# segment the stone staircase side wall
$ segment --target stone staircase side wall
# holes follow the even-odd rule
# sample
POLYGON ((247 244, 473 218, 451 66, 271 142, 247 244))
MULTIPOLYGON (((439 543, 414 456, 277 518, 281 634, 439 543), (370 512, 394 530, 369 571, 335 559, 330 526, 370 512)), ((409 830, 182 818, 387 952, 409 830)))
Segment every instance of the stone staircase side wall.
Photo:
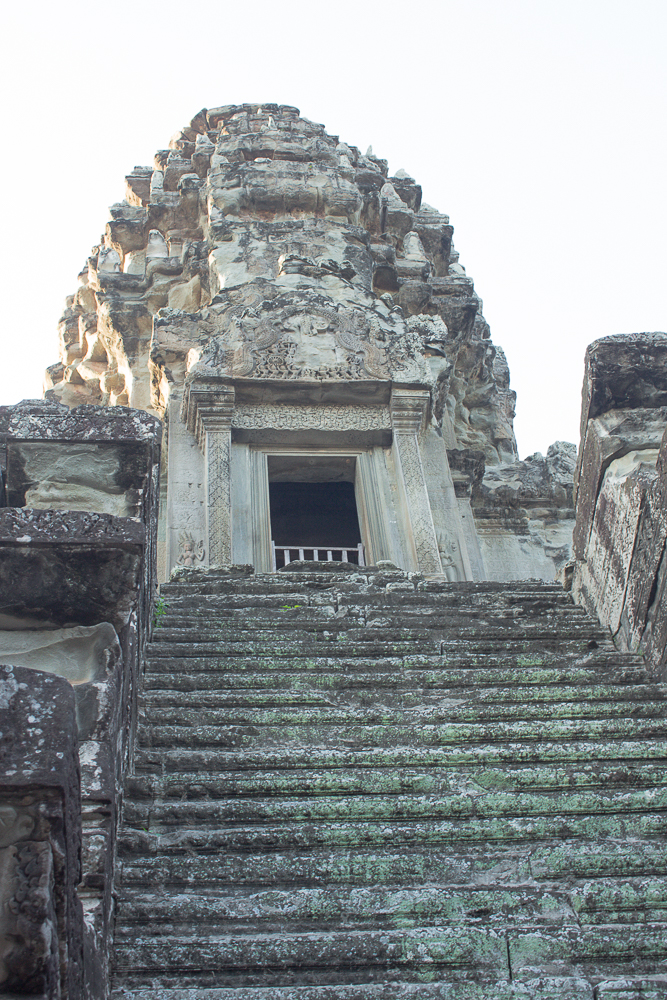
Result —
POLYGON ((0 990, 4 993, 31 993, 46 999, 65 997, 75 1000, 82 996, 83 930, 82 906, 76 891, 81 871, 81 816, 74 691, 64 679, 39 671, 12 665, 0 667, 0 713, 3 729, 0 753, 0 990))
POLYGON ((587 351, 583 394, 581 439, 575 483, 576 516, 572 597, 610 629, 621 649, 643 652, 649 661, 663 673, 667 646, 667 610, 665 599, 667 564, 665 549, 667 530, 667 334, 643 333, 610 337, 592 343, 587 351))
MULTIPOLYGON (((24 887, 26 908, 37 913, 41 907, 53 912, 61 941, 67 941, 67 954, 82 953, 82 962, 65 962, 70 970, 66 979, 44 981, 45 996, 107 996, 116 844, 121 792, 134 741, 139 666, 153 615, 159 460, 161 425, 157 419, 141 411, 84 406, 74 410, 47 401, 33 400, 0 409, 0 444, 4 482, 0 507, 0 663, 5 671, 20 671, 23 697, 35 710, 21 714, 8 705, 2 729, 10 744, 35 728, 30 721, 49 709, 50 684, 70 692, 74 718, 69 721, 56 706, 47 719, 55 737, 45 748, 36 735, 23 741, 21 794, 43 826, 55 807, 51 800, 61 794, 45 788, 35 761, 51 752, 54 775, 60 773, 64 752, 56 737, 68 738, 81 775, 60 797, 78 830, 81 864, 56 864, 24 887), (63 918, 62 899, 75 900, 63 918)), ((5 767, 0 782, 0 810, 17 809, 15 779, 5 767)), ((7 988, 31 992, 31 982, 13 969, 10 949, 7 988)), ((34 831, 24 824, 10 843, 14 852, 27 851, 34 831)), ((13 892, 13 867, 0 868, 0 887, 3 897, 13 892)), ((48 761, 41 761, 40 770, 49 773, 48 761)))

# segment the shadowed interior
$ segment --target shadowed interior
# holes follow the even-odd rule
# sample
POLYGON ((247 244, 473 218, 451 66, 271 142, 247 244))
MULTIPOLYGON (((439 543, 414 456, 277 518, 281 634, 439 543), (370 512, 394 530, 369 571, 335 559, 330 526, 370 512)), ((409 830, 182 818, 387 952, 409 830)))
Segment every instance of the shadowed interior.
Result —
POLYGON ((272 537, 276 545, 313 546, 336 546, 355 547, 361 540, 353 483, 347 482, 269 482, 272 537))

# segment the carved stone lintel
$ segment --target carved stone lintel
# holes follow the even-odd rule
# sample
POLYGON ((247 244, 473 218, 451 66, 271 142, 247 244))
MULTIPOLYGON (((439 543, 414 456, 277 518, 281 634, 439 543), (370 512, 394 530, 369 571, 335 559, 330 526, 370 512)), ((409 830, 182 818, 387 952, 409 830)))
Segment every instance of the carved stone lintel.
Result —
POLYGON ((273 428, 285 430, 329 430, 342 431, 359 430, 368 431, 389 429, 391 425, 388 406, 380 405, 305 405, 271 404, 259 405, 241 405, 235 408, 232 421, 234 428, 254 430, 258 429, 273 428))

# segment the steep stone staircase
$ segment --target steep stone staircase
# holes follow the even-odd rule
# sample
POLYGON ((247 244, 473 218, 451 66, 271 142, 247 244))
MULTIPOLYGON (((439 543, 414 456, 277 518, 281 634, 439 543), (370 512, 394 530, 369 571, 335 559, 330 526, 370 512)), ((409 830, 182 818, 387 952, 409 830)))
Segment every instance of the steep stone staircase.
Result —
POLYGON ((167 608, 149 648, 134 773, 127 783, 116 932, 116 991, 144 1000, 393 1000, 401 998, 452 1000, 653 1000, 667 996, 667 689, 651 681, 640 658, 618 653, 603 632, 560 588, 533 581, 511 584, 448 584, 424 581, 392 569, 300 565, 274 575, 191 571, 161 589, 167 608))

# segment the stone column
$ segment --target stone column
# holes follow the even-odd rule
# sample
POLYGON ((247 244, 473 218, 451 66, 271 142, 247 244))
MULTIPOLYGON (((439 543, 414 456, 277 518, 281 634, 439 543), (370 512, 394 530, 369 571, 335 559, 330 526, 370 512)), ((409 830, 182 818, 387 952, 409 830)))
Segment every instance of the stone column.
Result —
POLYGON ((267 454, 259 449, 250 449, 250 468, 251 472, 250 485, 252 516, 252 539, 253 561, 257 572, 272 572, 272 562, 270 510, 267 454))
POLYGON ((209 565, 224 565, 232 562, 231 449, 231 426, 235 395, 233 387, 227 385, 199 383, 195 381, 189 388, 184 404, 188 424, 195 433, 204 454, 206 469, 206 481, 208 548, 209 565))
POLYGON ((361 534, 368 546, 366 561, 375 563, 379 560, 391 560, 400 565, 401 560, 392 549, 386 524, 387 510, 392 506, 392 499, 382 464, 383 460, 382 450, 376 447, 370 450, 360 452, 357 457, 355 483, 355 494, 359 516, 363 526, 361 534))
POLYGON ((230 479, 231 465, 231 416, 233 408, 233 402, 226 412, 216 412, 202 416, 205 433, 204 453, 206 464, 208 543, 210 564, 228 564, 232 562, 232 520, 230 479))
POLYGON ((420 452, 418 438, 428 407, 429 393, 425 390, 398 390, 394 389, 391 398, 391 413, 393 432, 393 449, 399 487, 402 493, 416 562, 420 571, 427 575, 438 575, 443 573, 420 452))

